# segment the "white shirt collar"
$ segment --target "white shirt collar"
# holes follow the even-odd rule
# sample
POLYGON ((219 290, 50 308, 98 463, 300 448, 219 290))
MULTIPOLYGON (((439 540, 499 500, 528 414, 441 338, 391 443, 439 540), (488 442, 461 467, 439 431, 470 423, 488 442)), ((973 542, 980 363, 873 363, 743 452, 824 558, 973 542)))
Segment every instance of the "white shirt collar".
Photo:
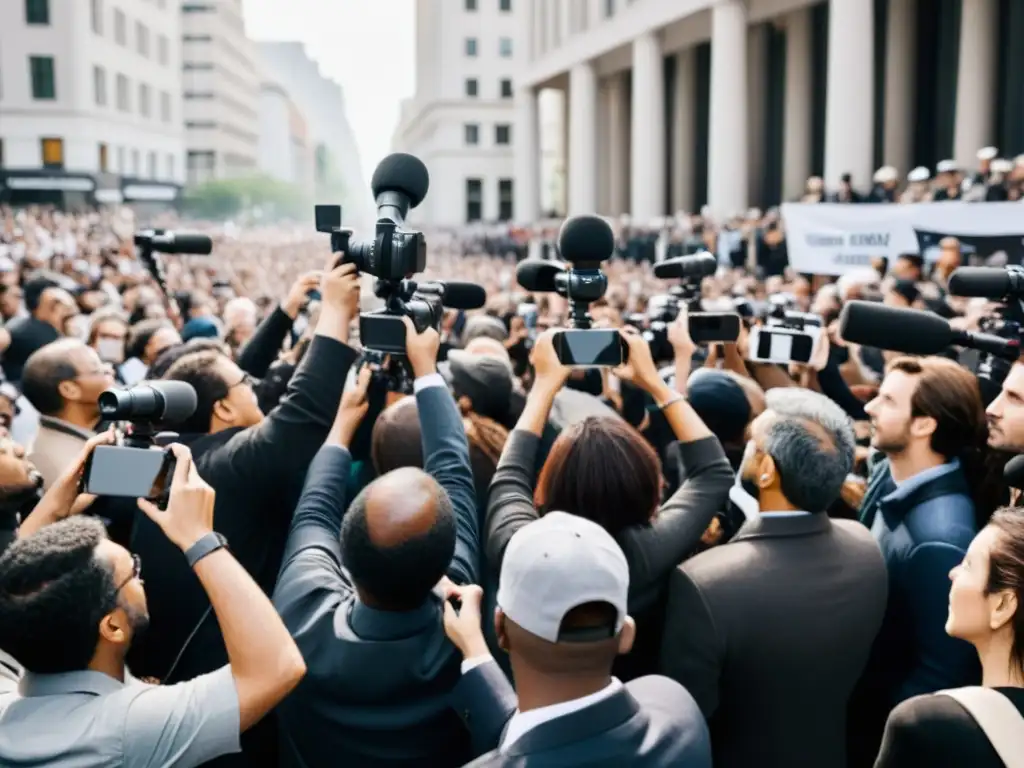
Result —
POLYGON ((617 678, 612 678, 610 683, 604 688, 594 693, 584 697, 543 707, 523 713, 517 709, 510 720, 501 745, 503 751, 507 749, 527 732, 545 723, 568 715, 594 705, 613 695, 624 686, 617 678))

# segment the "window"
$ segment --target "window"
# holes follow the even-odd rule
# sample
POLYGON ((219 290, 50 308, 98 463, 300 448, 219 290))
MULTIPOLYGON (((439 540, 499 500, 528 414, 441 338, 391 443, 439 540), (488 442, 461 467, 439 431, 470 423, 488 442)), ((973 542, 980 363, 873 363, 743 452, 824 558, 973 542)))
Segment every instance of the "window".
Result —
POLYGON ((161 92, 161 118, 163 122, 171 122, 172 117, 171 94, 167 92, 161 92))
POLYGON ((510 12, 512 9, 512 4, 511 0, 499 0, 499 10, 503 12, 510 12))
POLYGON ((33 99, 40 100, 52 100, 56 98, 55 85, 54 58, 47 56, 30 56, 30 62, 31 82, 33 99))
POLYGON ((472 12, 477 10, 477 0, 465 0, 465 11, 472 12))
POLYGON ((50 25, 49 4, 49 0, 25 0, 25 7, 26 23, 30 25, 50 25))
POLYGON ((93 32, 98 35, 103 35, 103 0, 91 0, 91 23, 93 32))
POLYGON ((136 42, 137 52, 144 57, 149 57, 149 30, 140 22, 136 22, 136 42))
POLYGON ((64 165, 63 150, 63 140, 59 138, 41 138, 42 163, 44 168, 49 169, 63 169, 64 165))
POLYGON ((125 147, 117 147, 117 172, 123 174, 127 171, 125 161, 125 147))
POLYGON ((214 12, 215 8, 211 5, 206 3, 185 3, 182 7, 182 12, 187 13, 193 13, 214 12))
POLYGON ((140 154, 139 150, 132 150, 132 176, 138 177, 140 173, 140 154))
POLYGON ((169 41, 167 37, 161 34, 158 38, 158 60, 161 65, 167 65, 169 60, 169 41))
POLYGON ((138 103, 139 111, 142 117, 147 118, 150 116, 150 90, 148 85, 140 82, 138 89, 138 103))
POLYGON ((122 74, 118 74, 116 78, 116 84, 117 108, 121 111, 127 112, 131 109, 128 78, 122 74))
POLYGON ((471 178, 466 180, 466 219, 467 223, 478 221, 482 218, 482 199, 483 195, 482 186, 482 180, 471 178))
POLYGON ((175 154, 167 154, 167 178, 171 180, 175 178, 175 154))
POLYGON ((114 37, 116 43, 123 46, 127 44, 127 34, 126 30, 127 24, 127 20, 124 12, 119 9, 115 9, 114 16, 114 37))
POLYGON ((495 144, 500 145, 509 145, 511 142, 511 126, 508 124, 499 124, 495 126, 495 144))
POLYGON ((513 179, 499 179, 499 221, 511 221, 514 217, 514 204, 513 179))
POLYGON ((467 78, 465 82, 465 95, 468 97, 478 97, 478 80, 475 78, 467 78))
POLYGON ((105 173, 108 172, 108 146, 106 143, 100 142, 98 146, 98 168, 101 173, 105 173))
POLYGON ((499 53, 501 57, 508 58, 512 56, 512 42, 511 38, 504 37, 499 39, 499 53))
POLYGON ((107 105, 106 80, 105 72, 103 68, 98 66, 93 66, 94 92, 94 96, 95 104, 102 107, 107 105))
POLYGON ((468 123, 464 125, 464 136, 465 144, 470 145, 477 145, 479 142, 479 125, 474 123, 468 123))
POLYGON ((614 15, 615 9, 615 0, 604 0, 604 14, 606 18, 614 15))
POLYGON ((503 98, 510 98, 513 96, 512 79, 505 78, 500 80, 500 96, 503 98))
POLYGON ((471 57, 477 56, 477 38, 466 38, 465 43, 465 52, 466 56, 471 57))
POLYGON ((157 153, 152 151, 148 153, 147 166, 147 174, 150 179, 155 179, 157 176, 157 153))

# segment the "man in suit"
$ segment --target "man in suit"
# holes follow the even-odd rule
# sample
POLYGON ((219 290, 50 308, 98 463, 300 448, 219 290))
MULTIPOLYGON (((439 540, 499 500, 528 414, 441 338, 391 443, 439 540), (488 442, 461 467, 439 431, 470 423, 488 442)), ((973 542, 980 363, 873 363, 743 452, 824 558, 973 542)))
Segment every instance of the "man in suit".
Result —
MULTIPOLYGON (((419 335, 407 319, 407 356, 413 371, 425 461, 424 470, 407 466, 382 475, 359 493, 346 513, 346 488, 351 460, 348 449, 358 424, 345 419, 345 403, 326 444, 314 459, 286 544, 283 566, 273 600, 304 656, 309 672, 307 680, 279 709, 282 767, 307 768, 347 765, 365 768, 410 766, 458 766, 472 755, 468 735, 450 705, 452 690, 460 681, 459 654, 443 635, 442 600, 434 589, 445 576, 458 583, 471 583, 478 577, 479 533, 468 445, 460 413, 435 365, 440 336, 432 328, 419 335)), ((356 386, 365 390, 370 371, 362 370, 356 386)))
POLYGON ((551 512, 519 530, 509 541, 502 563, 494 624, 501 647, 509 653, 519 700, 489 653, 481 628, 480 587, 448 587, 444 628, 463 654, 463 681, 456 699, 478 746, 497 747, 470 764, 474 768, 526 768, 530 766, 606 766, 711 768, 711 748, 706 725, 693 698, 677 683, 653 674, 624 684, 610 675, 615 658, 632 650, 635 624, 627 614, 629 567, 624 554, 611 535, 596 523, 567 513, 551 512))
POLYGON ((841 768, 845 763, 846 703, 863 669, 884 614, 887 594, 886 568, 877 544, 859 522, 829 519, 825 512, 838 497, 854 462, 855 439, 850 420, 836 404, 821 395, 801 389, 773 389, 766 394, 767 410, 751 423, 751 435, 740 471, 742 479, 758 496, 758 513, 743 525, 731 542, 685 561, 671 578, 661 659, 663 673, 683 684, 695 697, 710 725, 716 768, 823 766, 841 768))

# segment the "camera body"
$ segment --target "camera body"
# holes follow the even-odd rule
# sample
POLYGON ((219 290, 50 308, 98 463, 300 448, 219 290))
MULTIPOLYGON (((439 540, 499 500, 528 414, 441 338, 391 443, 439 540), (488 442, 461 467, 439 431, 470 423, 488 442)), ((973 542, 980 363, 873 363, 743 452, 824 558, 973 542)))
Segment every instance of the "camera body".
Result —
POLYGON ((332 252, 343 254, 337 264, 354 263, 359 272, 369 274, 384 281, 398 281, 424 270, 426 266, 426 240, 422 232, 402 228, 399 223, 388 218, 380 218, 376 221, 374 238, 369 241, 356 242, 352 241, 353 229, 341 227, 341 207, 334 205, 319 205, 314 208, 317 230, 331 235, 332 252))

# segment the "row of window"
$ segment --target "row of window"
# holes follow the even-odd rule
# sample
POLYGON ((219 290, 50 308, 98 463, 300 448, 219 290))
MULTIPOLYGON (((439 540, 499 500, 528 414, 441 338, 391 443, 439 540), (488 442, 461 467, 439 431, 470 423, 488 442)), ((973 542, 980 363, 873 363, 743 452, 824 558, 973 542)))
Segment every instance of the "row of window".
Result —
MULTIPOLYGON (((129 150, 122 146, 116 148, 116 165, 111 165, 110 148, 106 142, 100 142, 97 146, 97 166, 99 171, 105 173, 115 172, 124 175, 139 177, 143 176, 142 153, 137 149, 129 150), (128 161, 130 157, 130 167, 128 161)), ((65 165, 64 154, 64 139, 55 137, 40 138, 42 163, 43 167, 48 170, 64 170, 65 165)), ((146 178, 154 179, 158 178, 158 153, 150 150, 146 155, 146 178)), ((174 153, 167 153, 166 158, 166 178, 174 178, 176 169, 174 153)))
MULTIPOLYGON (((114 41, 119 45, 127 47, 128 43, 128 20, 126 15, 120 8, 115 8, 113 12, 113 31, 114 41)), ((136 21, 134 41, 136 53, 148 59, 151 52, 151 41, 150 30, 140 21, 136 21)), ((91 21, 92 31, 97 35, 103 36, 105 29, 104 0, 91 0, 91 21)), ((168 37, 159 33, 156 37, 157 51, 157 59, 161 65, 168 65, 170 56, 170 43, 168 37)), ((163 7, 163 0, 161 0, 159 7, 163 7)))
MULTIPOLYGON (((512 8, 512 0, 498 0, 498 10, 504 12, 511 12, 512 8)), ((465 0, 464 7, 467 12, 474 12, 478 10, 478 0, 465 0)))
MULTIPOLYGON (((499 55, 503 58, 511 58, 513 54, 512 47, 512 39, 507 37, 501 37, 499 40, 499 55)), ((468 57, 474 57, 478 56, 479 47, 477 38, 468 36, 465 40, 465 55, 468 57)))
MULTIPOLYGON (((479 82, 477 78, 466 78, 465 83, 465 96, 471 98, 475 98, 479 96, 479 82)), ((502 78, 499 82, 499 94, 502 99, 512 98, 513 92, 512 80, 508 78, 502 78)))
MULTIPOLYGON (((484 185, 482 180, 478 178, 467 178, 465 184, 465 206, 467 223, 481 221, 483 217, 484 193, 484 185)), ((498 221, 510 221, 514 219, 514 188, 512 179, 498 179, 498 198, 499 202, 498 221)))
MULTIPOLYGON (((115 76, 116 107, 120 112, 132 112, 131 89, 131 84, 129 79, 126 75, 119 73, 115 76)), ((94 100, 96 105, 100 107, 108 107, 107 74, 101 66, 94 66, 93 70, 94 92, 94 100)), ((137 111, 144 118, 151 118, 151 90, 149 84, 139 83, 137 90, 137 111)), ((172 98, 170 92, 162 91, 160 95, 160 119, 166 123, 172 122, 172 98)))
MULTIPOLYGON (((508 124, 496 124, 494 127, 494 144, 501 146, 507 146, 511 144, 511 137, 512 127, 508 124)), ((464 126, 464 140, 466 145, 475 146, 479 145, 480 141, 480 125, 477 123, 466 123, 464 126)))

